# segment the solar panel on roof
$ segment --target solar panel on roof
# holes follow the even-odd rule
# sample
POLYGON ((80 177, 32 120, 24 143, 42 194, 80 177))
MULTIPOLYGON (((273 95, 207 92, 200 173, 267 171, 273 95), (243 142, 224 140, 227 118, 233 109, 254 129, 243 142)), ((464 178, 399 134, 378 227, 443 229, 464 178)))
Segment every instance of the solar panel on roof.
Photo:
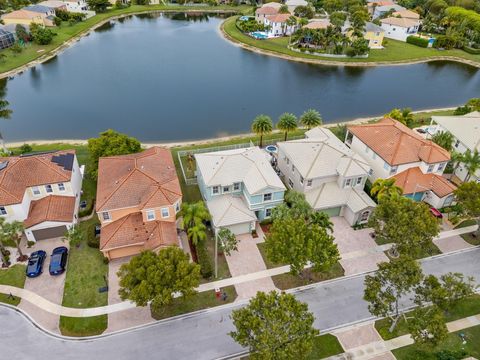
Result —
POLYGON ((3 161, 5 162, 0 162, 0 171, 4 169, 8 166, 9 162, 10 161, 3 161))
POLYGON ((70 153, 66 153, 68 154, 62 154, 57 156, 53 156, 51 161, 62 167, 65 170, 71 171, 73 168, 74 155, 70 153))

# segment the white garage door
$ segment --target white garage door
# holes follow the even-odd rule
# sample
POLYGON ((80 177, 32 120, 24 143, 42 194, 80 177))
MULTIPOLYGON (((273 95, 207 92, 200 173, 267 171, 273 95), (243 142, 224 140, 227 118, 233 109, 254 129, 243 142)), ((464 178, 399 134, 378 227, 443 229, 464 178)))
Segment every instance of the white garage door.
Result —
POLYGON ((245 223, 241 224, 238 224, 229 226, 230 231, 236 235, 244 234, 249 233, 251 232, 250 227, 250 223, 245 223))

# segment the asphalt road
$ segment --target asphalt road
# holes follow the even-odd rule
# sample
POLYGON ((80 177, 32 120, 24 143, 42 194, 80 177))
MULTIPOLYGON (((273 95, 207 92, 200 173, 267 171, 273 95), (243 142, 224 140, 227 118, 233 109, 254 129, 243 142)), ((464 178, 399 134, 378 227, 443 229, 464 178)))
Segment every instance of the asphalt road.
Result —
MULTIPOLYGON (((226 334, 233 329, 229 316, 231 310, 241 305, 216 308, 174 320, 158 322, 150 326, 92 340, 74 341, 60 339, 46 334, 37 328, 22 315, 11 309, 0 307, 0 358, 26 360, 47 358, 51 360, 83 359, 87 360, 156 359, 215 359, 236 353, 243 350, 226 334)), ((341 279, 325 284, 319 284, 296 293, 299 300, 307 302, 316 319, 315 326, 322 330, 370 318, 366 303, 362 300, 364 275, 352 278, 341 279)), ((438 275, 448 272, 458 272, 480 279, 480 247, 469 251, 426 260, 422 262, 423 272, 438 275)))

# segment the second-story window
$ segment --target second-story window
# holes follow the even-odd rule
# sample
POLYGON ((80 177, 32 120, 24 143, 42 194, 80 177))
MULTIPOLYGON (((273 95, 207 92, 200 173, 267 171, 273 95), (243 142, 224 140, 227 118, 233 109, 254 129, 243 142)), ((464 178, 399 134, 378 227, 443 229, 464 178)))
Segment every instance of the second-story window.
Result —
POLYGON ((346 179, 345 182, 345 186, 343 187, 350 187, 352 182, 352 179, 346 179))
POLYGON ((266 201, 271 201, 272 199, 272 193, 267 193, 263 195, 263 200, 266 201))
POLYGON ((230 191, 230 187, 228 186, 224 186, 223 189, 223 193, 229 193, 230 191))
POLYGON ((438 171, 442 171, 444 168, 445 167, 445 163, 440 163, 438 166, 437 172, 438 171))
POLYGON ((303 176, 300 176, 300 183, 303 184, 304 184, 304 180, 303 176))
POLYGON ((155 220, 155 211, 153 210, 149 210, 146 212, 147 216, 147 220, 150 221, 155 220))
POLYGON ((431 173, 433 171, 434 167, 434 165, 429 165, 427 171, 429 173, 431 173))
POLYGON ((214 195, 219 194, 219 186, 213 186, 212 189, 212 194, 214 195))
POLYGON ((103 212, 102 215, 102 217, 104 221, 108 221, 112 219, 111 218, 109 212, 103 212))
POLYGON ((32 189, 33 195, 40 195, 41 192, 40 191, 39 187, 33 187, 32 189))
POLYGON ((162 208, 161 211, 162 218, 166 218, 169 217, 169 209, 167 208, 162 208))
POLYGON ((307 186, 310 186, 308 187, 312 186, 312 180, 310 179, 308 180, 307 181, 307 186))
POLYGON ((7 211, 5 207, 1 206, 0 209, 0 215, 7 215, 7 211))
POLYGON ((65 191, 65 187, 64 183, 59 183, 58 186, 59 191, 63 191, 61 192, 65 191))
POLYGON ((240 183, 234 183, 233 188, 234 191, 236 191, 240 190, 240 183))
POLYGON ((362 177, 358 177, 356 182, 356 186, 357 185, 361 184, 362 181, 362 177))
POLYGON ((45 185, 45 189, 47 193, 51 193, 53 192, 52 185, 45 185))
POLYGON ((396 173, 398 169, 398 166, 392 166, 390 170, 390 175, 392 175, 396 173))

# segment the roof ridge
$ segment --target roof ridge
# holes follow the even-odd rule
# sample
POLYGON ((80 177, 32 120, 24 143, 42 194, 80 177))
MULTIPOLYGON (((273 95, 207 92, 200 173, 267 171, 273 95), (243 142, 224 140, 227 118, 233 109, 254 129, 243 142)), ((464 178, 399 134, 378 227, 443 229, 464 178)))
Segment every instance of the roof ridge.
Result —
POLYGON ((321 147, 319 147, 318 151, 313 160, 307 172, 306 177, 308 177, 313 169, 313 165, 315 164, 317 160, 320 155, 320 154, 325 146, 325 141, 321 141, 321 147))
MULTIPOLYGON (((40 157, 34 156, 36 157, 30 157, 32 158, 39 161, 49 168, 53 170, 53 171, 66 178, 66 175, 64 174, 58 169, 59 165, 57 164, 56 166, 52 166, 48 163, 45 161, 43 161, 40 157)), ((70 175, 71 176, 68 178, 66 179, 70 180, 72 176, 72 171, 69 171, 70 175)), ((59 153, 60 152, 55 152, 55 154, 59 153)), ((52 162, 51 160, 50 162, 52 162)))
POLYGON ((105 248, 106 246, 111 240, 114 236, 119 230, 120 228, 133 213, 130 213, 122 218, 112 222, 112 223, 106 225, 106 226, 115 224, 116 223, 122 221, 118 225, 114 232, 113 232, 107 241, 105 242, 103 247, 101 248, 105 248))
POLYGON ((102 203, 98 204, 98 209, 102 208, 113 196, 118 190, 126 181, 135 171, 136 169, 133 171, 132 171, 128 174, 124 178, 112 192, 111 194, 106 197, 106 198, 102 203))

